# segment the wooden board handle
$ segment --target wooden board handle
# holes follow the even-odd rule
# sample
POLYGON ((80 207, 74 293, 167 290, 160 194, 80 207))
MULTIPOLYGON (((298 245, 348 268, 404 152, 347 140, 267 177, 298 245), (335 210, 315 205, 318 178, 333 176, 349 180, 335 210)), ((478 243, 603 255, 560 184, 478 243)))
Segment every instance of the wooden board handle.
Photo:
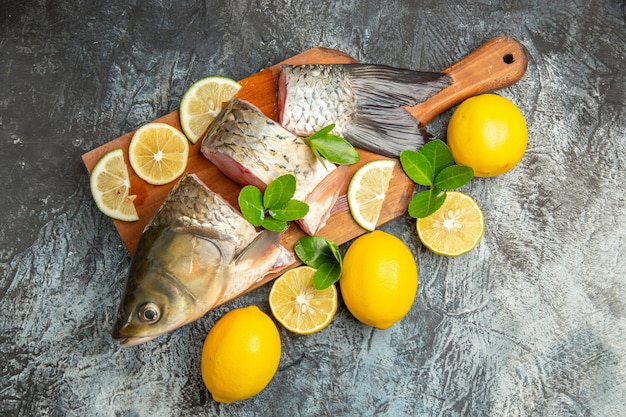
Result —
POLYGON ((526 71, 528 60, 524 46, 512 38, 506 37, 498 37, 490 40, 457 62, 442 71, 450 75, 453 81, 451 85, 423 102, 407 109, 423 126, 429 122, 435 117, 471 96, 507 87, 518 81, 526 71))

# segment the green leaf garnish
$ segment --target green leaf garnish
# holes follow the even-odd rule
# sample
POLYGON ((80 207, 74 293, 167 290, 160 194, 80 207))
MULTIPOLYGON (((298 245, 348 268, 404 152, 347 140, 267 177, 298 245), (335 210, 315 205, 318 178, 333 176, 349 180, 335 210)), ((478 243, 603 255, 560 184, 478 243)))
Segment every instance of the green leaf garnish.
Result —
POLYGON ((351 144, 341 137, 330 133, 336 125, 332 124, 321 129, 310 136, 304 139, 318 159, 323 161, 326 160, 332 163, 343 165, 354 164, 360 160, 360 156, 358 152, 351 144))
POLYGON ((337 245, 329 239, 319 236, 304 236, 297 241, 294 246, 294 250, 297 256, 301 259, 303 263, 317 270, 313 278, 314 287, 319 290, 327 288, 339 280, 342 270, 342 259, 337 245))
POLYGON ((409 203, 408 210, 409 215, 414 218, 423 218, 433 213, 442 206, 446 198, 446 191, 432 188, 427 190, 419 192, 413 197, 409 203))
POLYGON ((294 246, 294 250, 296 254, 305 264, 314 268, 318 268, 324 263, 337 261, 341 262, 341 257, 339 253, 337 245, 328 239, 320 236, 304 236, 297 241, 294 246), (336 252, 332 249, 336 247, 336 252))
POLYGON ((409 150, 405 150, 400 153, 400 160, 404 170, 408 177, 414 182, 420 185, 426 186, 430 186, 433 184, 434 176, 434 169, 426 156, 416 151, 409 150))
POLYGON ((265 208, 276 207, 286 204, 294 195, 296 188, 296 180, 294 175, 286 174, 275 179, 268 184, 263 195, 263 204, 265 208))
POLYGON ((315 289, 320 290, 326 289, 338 281, 341 275, 342 270, 342 266, 338 263, 325 263, 320 266, 315 273, 313 277, 313 284, 315 289))
POLYGON ((309 206, 305 203, 298 200, 288 200, 285 204, 278 206, 268 208, 268 212, 270 216, 277 220, 288 221, 298 220, 303 217, 307 214, 309 210, 309 206))
POLYGON ((434 187, 444 190, 453 190, 461 187, 470 181, 474 174, 473 168, 461 165, 453 165, 443 169, 435 178, 434 187))
POLYGON ((242 188, 238 197, 238 201, 242 214, 246 220, 256 227, 260 227, 265 217, 262 192, 256 187, 251 185, 249 185, 242 188))
POLYGON ((416 194, 409 203, 408 212, 411 217, 418 218, 427 217, 441 207, 446 197, 446 191, 456 189, 468 183, 474 175, 474 170, 470 167, 455 164, 452 154, 447 144, 440 140, 434 140, 425 144, 419 151, 405 150, 401 152, 400 159, 403 169, 409 178, 417 184, 430 188, 416 194))
POLYGON ((264 218, 262 223, 261 226, 266 229, 272 231, 276 232, 280 232, 284 230, 287 226, 287 222, 285 221, 276 219, 270 216, 264 218))
POLYGON ((418 152, 424 155, 431 164, 433 169, 434 178, 444 169, 451 166, 455 163, 449 147, 442 140, 432 140, 424 145, 418 152))
POLYGON ((249 185, 242 188, 238 197, 238 201, 243 217, 255 227, 262 227, 268 230, 279 232, 285 229, 288 221, 298 220, 306 215, 310 209, 307 203, 292 199, 295 192, 296 186, 296 182, 295 177, 291 174, 287 174, 277 178, 268 184, 264 192, 262 192, 255 186, 249 185))

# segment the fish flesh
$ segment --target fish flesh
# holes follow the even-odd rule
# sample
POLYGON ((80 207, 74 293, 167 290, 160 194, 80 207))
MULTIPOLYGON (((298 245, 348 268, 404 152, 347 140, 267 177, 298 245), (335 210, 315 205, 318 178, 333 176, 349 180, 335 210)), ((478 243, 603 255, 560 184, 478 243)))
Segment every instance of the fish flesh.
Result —
POLYGON ((360 64, 317 64, 313 65, 282 65, 278 91, 279 122, 284 128, 296 135, 308 136, 325 126, 335 123, 334 133, 342 137, 356 147, 391 157, 398 157, 401 151, 407 149, 418 149, 426 140, 427 134, 406 108, 420 103, 452 84, 452 78, 445 73, 429 72, 420 72, 380 65, 360 64))
POLYGON ((145 342, 200 318, 214 307, 239 295, 267 274, 282 271, 294 262, 296 258, 280 244, 280 234, 264 230, 259 232, 223 198, 211 190, 193 174, 185 174, 170 192, 145 229, 141 236, 131 261, 124 292, 112 333, 114 338, 120 341, 122 345, 134 345, 145 342))
POLYGON ((347 176, 347 167, 320 161, 303 139, 294 135, 266 116, 256 107, 247 101, 234 97, 226 104, 209 129, 202 142, 201 152, 228 177, 241 185, 254 185, 263 191, 270 182, 282 175, 291 174, 296 178, 296 190, 293 198, 309 204, 309 213, 297 221, 303 232, 313 236, 325 225, 347 176))
POLYGON ((289 132, 277 123, 263 114, 260 110, 247 101, 234 97, 224 107, 214 121, 203 139, 201 147, 202 153, 228 177, 241 185, 254 185, 263 191, 270 182, 282 175, 291 174, 296 177, 296 190, 293 198, 309 204, 309 211, 305 217, 297 221, 304 232, 310 235, 316 234, 325 224, 338 197, 340 190, 346 179, 348 167, 320 161, 303 139, 289 132))

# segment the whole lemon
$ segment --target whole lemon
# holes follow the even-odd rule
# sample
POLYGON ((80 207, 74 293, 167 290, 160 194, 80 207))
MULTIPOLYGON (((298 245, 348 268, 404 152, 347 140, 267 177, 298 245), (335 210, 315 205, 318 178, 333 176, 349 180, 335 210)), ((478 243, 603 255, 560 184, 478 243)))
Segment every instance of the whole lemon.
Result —
POLYGON ((447 132, 447 142, 450 148, 454 159, 457 164, 473 167, 475 176, 486 177, 498 175, 506 172, 513 168, 522 158, 526 150, 528 138, 527 128, 523 114, 513 102, 501 96, 494 94, 482 94, 463 101, 454 112, 449 122, 447 132))
POLYGON ((281 352, 281 342, 277 328, 271 318, 256 306, 250 306, 232 310, 227 313, 216 322, 209 332, 205 340, 202 352, 201 365, 202 378, 207 388, 215 401, 226 403, 247 399, 261 392, 270 382, 277 370, 279 364, 281 352))
POLYGON ((386 329, 404 317, 410 310, 416 295, 418 284, 418 273, 416 263, 412 253, 400 239, 383 231, 377 230, 356 238, 346 252, 343 261, 342 275, 339 281, 343 299, 350 312, 361 322, 380 329, 386 329))

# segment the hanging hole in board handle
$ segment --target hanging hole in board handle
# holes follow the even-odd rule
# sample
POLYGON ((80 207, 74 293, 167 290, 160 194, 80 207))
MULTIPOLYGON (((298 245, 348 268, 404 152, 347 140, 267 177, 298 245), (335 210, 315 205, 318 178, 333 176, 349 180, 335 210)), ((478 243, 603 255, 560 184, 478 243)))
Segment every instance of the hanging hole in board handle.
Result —
POLYGON ((525 48, 522 44, 510 37, 497 37, 488 41, 458 61, 442 71, 450 76, 452 80, 452 84, 425 101, 407 109, 423 126, 442 113, 472 96, 501 89, 513 85, 525 74, 528 62, 525 48))

